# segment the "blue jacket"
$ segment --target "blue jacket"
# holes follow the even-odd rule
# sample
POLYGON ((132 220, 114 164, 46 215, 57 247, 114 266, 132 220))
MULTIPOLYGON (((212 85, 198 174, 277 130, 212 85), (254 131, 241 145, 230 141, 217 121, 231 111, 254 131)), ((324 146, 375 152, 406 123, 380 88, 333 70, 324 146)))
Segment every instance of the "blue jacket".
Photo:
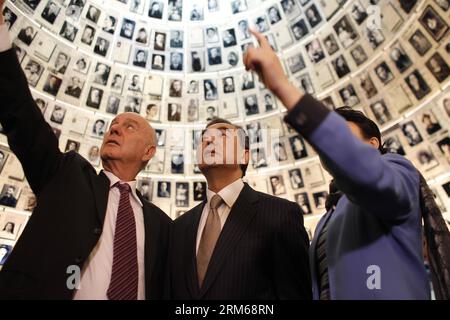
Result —
POLYGON ((331 299, 430 299, 429 282, 424 265, 422 250, 422 236, 419 191, 419 175, 414 166, 405 158, 396 154, 381 155, 378 150, 363 142, 353 135, 344 119, 309 96, 305 96, 285 120, 304 136, 318 153, 323 163, 334 178, 339 190, 345 194, 338 202, 334 211, 324 215, 317 226, 310 250, 310 255, 314 300, 319 298, 317 270, 315 255, 317 239, 326 221, 329 220, 326 249, 331 299), (374 279, 379 279, 378 285, 374 279))

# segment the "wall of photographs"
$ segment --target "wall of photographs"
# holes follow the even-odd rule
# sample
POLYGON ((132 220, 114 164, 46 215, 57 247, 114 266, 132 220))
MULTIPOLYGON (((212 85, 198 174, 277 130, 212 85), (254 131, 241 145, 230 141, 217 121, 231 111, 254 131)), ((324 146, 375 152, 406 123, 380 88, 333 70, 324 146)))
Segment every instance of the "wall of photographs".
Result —
MULTIPOLYGON (((250 26, 265 34, 282 61, 285 70, 294 84, 321 100, 331 109, 345 104, 363 111, 380 125, 388 147, 412 160, 428 180, 443 211, 450 211, 450 104, 449 33, 450 4, 447 0, 171 0, 9 0, 4 12, 15 48, 37 104, 58 138, 62 151, 76 150, 100 170, 99 150, 104 132, 115 115, 127 111, 141 113, 158 132, 158 152, 139 177, 138 186, 145 197, 159 206, 174 219, 205 198, 206 184, 193 160, 200 133, 208 121, 217 116, 229 119, 247 128, 251 144, 251 161, 245 181, 258 190, 296 201, 305 213, 305 223, 311 236, 323 210, 330 179, 310 146, 283 122, 285 108, 258 80, 257 75, 245 71, 241 58, 247 47, 255 44, 248 31, 250 26)), ((36 200, 27 184, 20 164, 8 148, 6 137, 0 135, 0 233, 1 265, 25 226, 36 200)))

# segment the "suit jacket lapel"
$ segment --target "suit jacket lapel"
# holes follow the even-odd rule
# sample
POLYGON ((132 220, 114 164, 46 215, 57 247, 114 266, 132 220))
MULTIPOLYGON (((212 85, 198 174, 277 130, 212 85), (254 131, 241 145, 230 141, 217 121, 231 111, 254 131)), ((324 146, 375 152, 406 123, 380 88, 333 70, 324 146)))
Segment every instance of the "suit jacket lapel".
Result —
POLYGON ((145 264, 145 268, 146 298, 149 300, 151 291, 149 285, 147 285, 151 283, 151 278, 153 273, 157 255, 159 234, 161 229, 159 224, 161 220, 152 218, 154 213, 150 205, 143 198, 139 191, 136 192, 143 205, 143 211, 145 234, 145 258, 144 256, 145 264))
POLYGON ((227 257, 232 251, 238 242, 256 213, 256 209, 253 204, 258 200, 257 193, 246 184, 232 208, 214 249, 202 287, 200 290, 200 299, 204 296, 216 278, 227 257))
POLYGON ((185 259, 184 261, 188 267, 188 270, 186 274, 186 279, 190 293, 192 298, 196 299, 199 293, 198 276, 197 272, 196 253, 197 232, 204 206, 206 205, 206 201, 203 201, 201 204, 194 208, 194 212, 193 219, 192 223, 186 233, 187 247, 185 259))
POLYGON ((96 171, 91 167, 89 171, 89 177, 94 195, 94 200, 96 205, 98 222, 99 223, 98 227, 103 228, 109 194, 110 181, 106 175, 102 172, 97 175, 96 171))

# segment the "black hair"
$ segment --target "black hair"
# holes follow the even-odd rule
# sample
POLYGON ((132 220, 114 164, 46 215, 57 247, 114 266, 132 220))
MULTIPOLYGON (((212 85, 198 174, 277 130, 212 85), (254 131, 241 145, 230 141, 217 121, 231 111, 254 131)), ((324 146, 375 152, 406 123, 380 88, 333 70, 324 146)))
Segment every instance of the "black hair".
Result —
POLYGON ((374 137, 378 139, 379 143, 379 147, 378 150, 383 154, 387 152, 382 143, 380 130, 374 121, 365 116, 363 112, 355 110, 347 106, 336 108, 335 112, 345 119, 346 121, 351 122, 356 124, 361 131, 365 139, 370 139, 374 137))
MULTIPOLYGON (((202 138, 207 128, 211 127, 213 125, 220 123, 222 123, 234 126, 237 130, 243 133, 244 137, 244 150, 249 150, 250 146, 249 137, 246 132, 243 128, 237 125, 236 125, 225 119, 219 118, 215 118, 207 124, 205 130, 202 131, 202 138)), ((246 173, 248 165, 248 163, 246 164, 240 164, 240 166, 242 173, 242 177, 244 177, 246 173)), ((238 136, 241 137, 240 133, 238 136)))

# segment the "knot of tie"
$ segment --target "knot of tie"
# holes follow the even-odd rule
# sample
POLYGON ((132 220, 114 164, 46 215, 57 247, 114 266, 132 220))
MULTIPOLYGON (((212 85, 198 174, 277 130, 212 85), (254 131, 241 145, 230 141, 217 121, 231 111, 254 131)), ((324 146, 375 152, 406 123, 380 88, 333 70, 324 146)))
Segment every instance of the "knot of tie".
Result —
POLYGON ((121 194, 125 193, 129 193, 131 192, 131 188, 128 183, 122 183, 118 182, 113 186, 118 188, 121 194))
POLYGON ((216 194, 216 195, 213 196, 210 203, 210 209, 212 209, 216 210, 222 204, 223 200, 220 196, 216 194))

